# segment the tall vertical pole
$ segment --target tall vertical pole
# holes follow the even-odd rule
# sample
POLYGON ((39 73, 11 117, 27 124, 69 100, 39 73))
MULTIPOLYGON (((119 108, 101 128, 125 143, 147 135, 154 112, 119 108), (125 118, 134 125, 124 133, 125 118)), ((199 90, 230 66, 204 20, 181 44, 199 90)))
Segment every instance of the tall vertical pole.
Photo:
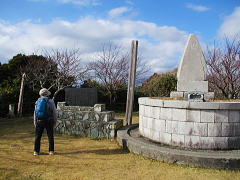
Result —
POLYGON ((127 94, 126 111, 125 117, 126 123, 126 125, 131 125, 132 123, 132 115, 134 99, 134 91, 136 75, 137 56, 138 45, 138 41, 137 40, 133 40, 132 42, 131 49, 131 59, 129 71, 128 80, 128 89, 127 94))
POLYGON ((17 112, 18 117, 21 117, 22 115, 23 100, 24 88, 26 74, 24 73, 23 72, 22 77, 21 84, 19 98, 17 112))

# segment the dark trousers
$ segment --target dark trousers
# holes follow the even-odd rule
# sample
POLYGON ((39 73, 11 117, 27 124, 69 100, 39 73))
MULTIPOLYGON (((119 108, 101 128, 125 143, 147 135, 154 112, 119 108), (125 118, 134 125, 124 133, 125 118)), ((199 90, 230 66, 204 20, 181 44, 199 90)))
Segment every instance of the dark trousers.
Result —
POLYGON ((49 151, 54 151, 54 144, 53 127, 53 123, 47 120, 40 120, 42 121, 38 121, 36 125, 35 132, 35 138, 34 151, 39 153, 40 151, 41 139, 44 129, 46 129, 49 143, 49 151))

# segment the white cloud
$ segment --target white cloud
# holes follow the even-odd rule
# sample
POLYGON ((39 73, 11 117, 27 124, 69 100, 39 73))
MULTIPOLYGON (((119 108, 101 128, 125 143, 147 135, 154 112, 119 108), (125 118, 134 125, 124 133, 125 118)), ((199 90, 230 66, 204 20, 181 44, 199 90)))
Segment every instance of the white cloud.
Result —
POLYGON ((202 12, 210 10, 211 9, 205 6, 192 4, 191 3, 187 3, 189 4, 186 4, 186 7, 195 11, 202 12))
POLYGON ((92 6, 96 6, 101 4, 99 0, 57 0, 58 2, 63 3, 70 3, 82 6, 87 6, 91 5, 92 6))
POLYGON ((225 17, 224 21, 221 25, 218 31, 218 36, 223 37, 225 36, 230 37, 237 35, 240 35, 240 7, 236 7, 233 12, 229 16, 225 17))
POLYGON ((139 39, 139 52, 144 58, 147 64, 151 65, 152 72, 159 72, 168 70, 177 66, 180 60, 179 54, 181 54, 183 49, 187 34, 186 32, 180 30, 175 27, 163 26, 159 26, 156 24, 143 21, 123 20, 115 21, 104 19, 97 19, 86 17, 75 22, 71 22, 62 20, 54 20, 48 24, 37 24, 30 21, 25 21, 14 24, 10 24, 0 20, 0 60, 5 59, 9 59, 18 53, 32 54, 33 53, 44 48, 79 48, 82 52, 85 61, 91 60, 91 54, 92 55, 101 50, 102 44, 111 41, 122 46, 125 49, 130 50, 131 39, 139 39))
POLYGON ((117 7, 119 8, 115 8, 109 11, 108 14, 110 18, 114 18, 122 16, 123 14, 130 11, 130 8, 126 7, 117 7))

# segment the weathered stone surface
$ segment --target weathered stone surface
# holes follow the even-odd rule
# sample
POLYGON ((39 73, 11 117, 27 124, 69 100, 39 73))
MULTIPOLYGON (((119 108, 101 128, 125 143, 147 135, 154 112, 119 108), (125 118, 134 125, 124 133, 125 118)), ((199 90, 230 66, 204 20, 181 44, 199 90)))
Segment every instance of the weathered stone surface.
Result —
POLYGON ((234 136, 235 135, 234 128, 235 130, 234 125, 233 123, 222 123, 222 136, 229 136, 227 137, 232 136, 234 136))
POLYGON ((171 144, 172 136, 170 133, 160 133, 160 141, 163 143, 167 144, 171 144))
POLYGON ((209 137, 213 136, 217 137, 215 136, 221 136, 222 134, 222 128, 221 123, 209 123, 208 126, 208 135, 209 137))
POLYGON ((240 123, 240 116, 239 111, 229 110, 229 122, 236 122, 240 123))
POLYGON ((193 133, 191 134, 198 136, 208 136, 208 124, 206 123, 194 123, 193 133))
POLYGON ((198 148, 200 147, 200 140, 199 136, 191 136, 185 135, 185 141, 184 139, 185 143, 185 146, 189 148, 195 148, 193 149, 198 148))
POLYGON ((206 65, 205 59, 202 52, 200 45, 196 37, 196 36, 191 34, 188 39, 181 61, 179 66, 177 75, 178 81, 177 91, 197 91, 208 92, 207 86, 203 84, 199 84, 199 86, 195 86, 191 87, 189 84, 194 81, 204 81, 205 79, 207 70, 206 65))
POLYGON ((216 117, 215 122, 223 122, 227 123, 228 121, 228 110, 217 110, 215 111, 216 117))
POLYGON ((172 108, 161 108, 160 115, 160 119, 168 120, 172 120, 172 108))
POLYGON ((184 92, 172 91, 170 93, 170 97, 175 98, 180 97, 184 97, 184 92))
POLYGON ((191 34, 190 33, 184 52, 178 70, 177 76, 178 80, 198 81, 204 81, 205 79, 207 70, 206 65, 205 59, 202 52, 200 45, 195 35, 191 34))
POLYGON ((158 130, 160 132, 166 132, 166 121, 164 120, 158 120, 158 118, 155 122, 155 130, 158 130))
POLYGON ((172 145, 176 145, 181 147, 182 146, 185 144, 184 137, 184 135, 176 134, 172 134, 172 145))
POLYGON ((190 109, 192 110, 187 110, 187 117, 186 121, 196 122, 200 122, 200 116, 201 118, 200 114, 200 110, 194 110, 190 109))
MULTIPOLYGON (((208 81, 194 81, 182 80, 178 80, 177 85, 177 91, 188 91, 186 92, 195 91, 200 91, 206 93, 204 92, 208 92, 208 81)), ((191 76, 190 74, 189 76, 191 76)))
POLYGON ((64 103, 60 103, 60 105, 58 109, 58 114, 57 125, 55 129, 56 132, 65 134, 74 135, 85 136, 83 137, 90 136, 106 137, 109 138, 114 136, 111 136, 115 133, 116 135, 116 130, 123 126, 123 121, 118 119, 119 120, 114 120, 115 113, 112 111, 104 111, 100 112, 98 111, 94 111, 94 107, 67 106, 66 107, 64 103))
POLYGON ((172 133, 177 134, 179 134, 179 122, 177 121, 172 121, 172 133))
POLYGON ((172 120, 181 121, 186 121, 187 110, 185 109, 174 109, 176 108, 172 109, 172 120))
POLYGON ((193 133, 194 123, 192 122, 179 122, 178 127, 179 125, 179 134, 188 135, 192 135, 193 133))
POLYGON ((212 122, 213 123, 215 118, 215 114, 214 111, 210 110, 201 110, 201 122, 212 122))
POLYGON ((167 119, 166 124, 166 132, 168 133, 172 133, 172 121, 168 121, 167 119))

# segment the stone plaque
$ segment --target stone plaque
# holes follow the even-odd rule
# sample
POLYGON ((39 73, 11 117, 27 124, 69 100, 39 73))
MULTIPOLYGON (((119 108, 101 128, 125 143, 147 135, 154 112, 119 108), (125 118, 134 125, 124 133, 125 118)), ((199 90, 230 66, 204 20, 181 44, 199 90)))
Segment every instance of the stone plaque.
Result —
POLYGON ((203 93, 198 91, 193 91, 195 92, 189 92, 188 95, 188 100, 191 101, 203 102, 204 98, 204 94, 203 93))
POLYGON ((98 101, 97 94, 97 89, 95 88, 66 88, 65 91, 65 101, 67 105, 72 106, 94 106, 97 102, 98 101))

